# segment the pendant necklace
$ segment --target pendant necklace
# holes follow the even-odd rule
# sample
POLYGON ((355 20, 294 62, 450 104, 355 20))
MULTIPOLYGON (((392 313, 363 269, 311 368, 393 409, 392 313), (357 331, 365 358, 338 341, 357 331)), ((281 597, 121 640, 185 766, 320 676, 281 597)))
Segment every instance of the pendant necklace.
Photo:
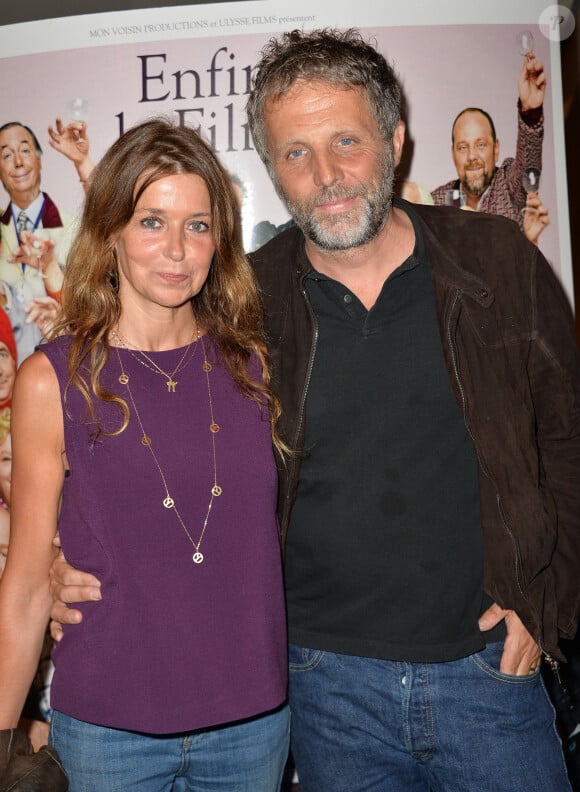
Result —
POLYGON ((174 378, 177 373, 185 368, 193 358, 196 352, 200 337, 200 333, 196 326, 193 336, 174 370, 170 373, 165 371, 153 360, 144 352, 132 345, 135 349, 131 348, 126 340, 122 338, 117 330, 112 330, 111 335, 118 344, 125 349, 143 366, 165 378, 168 392, 174 393, 178 382, 174 378), (186 361, 186 357, 195 339, 196 343, 190 356, 186 361))
MULTIPOLYGON (((209 426, 212 445, 213 471, 213 485, 210 490, 210 497, 199 538, 196 542, 187 527, 176 505, 173 497, 170 493, 166 477, 153 447, 152 439, 146 432, 130 386, 130 379, 124 368, 118 347, 115 347, 121 373, 118 379, 119 383, 126 387, 127 393, 141 431, 141 445, 148 449, 160 475, 165 493, 164 497, 161 502, 164 508, 173 510, 178 521, 195 550, 191 560, 196 564, 202 564, 204 557, 200 549, 206 530, 214 500, 222 494, 222 489, 217 480, 217 464, 215 436, 220 430, 220 426, 216 422, 214 416, 210 377, 213 366, 207 359, 205 344, 202 336, 196 331, 197 338, 201 343, 203 354, 203 363, 202 368, 206 377, 211 424, 209 426)), ((171 376, 175 375, 185 356, 184 356, 171 376)), ((133 355, 138 362, 143 362, 138 358, 133 355)), ((120 340, 116 331, 114 336, 120 340)), ((157 367, 165 376, 165 372, 157 367)))

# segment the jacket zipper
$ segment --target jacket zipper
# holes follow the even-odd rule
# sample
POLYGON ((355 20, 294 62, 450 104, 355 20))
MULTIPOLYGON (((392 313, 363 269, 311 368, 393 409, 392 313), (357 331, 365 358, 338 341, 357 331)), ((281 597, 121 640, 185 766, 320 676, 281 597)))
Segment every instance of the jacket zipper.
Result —
MULTIPOLYGON (((303 285, 304 275, 300 280, 300 291, 305 302, 313 325, 313 334, 310 355, 300 406, 293 442, 292 448, 296 449, 304 419, 306 397, 310 382, 318 339, 318 324, 316 318, 309 301, 306 290, 303 285)), ((285 542, 289 520, 288 501, 290 496, 290 492, 294 487, 294 480, 298 463, 298 459, 295 456, 291 463, 290 475, 288 477, 288 490, 284 507, 283 547, 285 542)))
MULTIPOLYGON (((467 417, 465 393, 460 376, 455 347, 452 339, 451 326, 452 317, 460 296, 460 291, 456 290, 452 304, 449 312, 446 331, 454 372, 461 397, 462 411, 465 425, 472 440, 479 464, 484 473, 494 484, 496 491, 496 499, 499 513, 502 523, 510 538, 514 551, 515 561, 514 576, 519 592, 524 600, 529 603, 522 584, 521 571, 521 558, 516 539, 505 517, 500 494, 494 480, 481 457, 467 417)), ((541 638, 536 638, 538 645, 548 664, 555 675, 560 684, 559 662, 544 649, 541 638)), ((541 619, 537 620, 541 625, 541 619)))

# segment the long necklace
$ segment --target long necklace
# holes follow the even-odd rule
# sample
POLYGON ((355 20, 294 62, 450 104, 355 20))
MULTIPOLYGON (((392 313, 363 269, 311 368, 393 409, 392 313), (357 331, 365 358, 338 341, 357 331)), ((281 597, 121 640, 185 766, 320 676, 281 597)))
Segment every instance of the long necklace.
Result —
POLYGON ((217 480, 217 464, 215 436, 220 430, 220 426, 215 422, 210 379, 209 375, 212 370, 212 364, 208 361, 203 337, 198 334, 203 352, 203 370, 206 376, 211 423, 209 427, 212 444, 213 472, 213 485, 210 491, 210 498, 200 535, 197 543, 193 538, 182 517, 169 490, 167 479, 154 450, 151 437, 146 432, 130 386, 130 379, 124 368, 118 347, 115 347, 121 372, 118 382, 126 387, 130 402, 140 427, 141 433, 141 444, 148 449, 159 472, 165 493, 162 503, 164 508, 173 510, 177 519, 195 550, 192 559, 195 564, 201 564, 205 558, 200 551, 200 547, 205 534, 214 500, 222 494, 222 489, 217 480))
POLYGON ((182 370, 188 365, 195 355, 200 337, 200 333, 196 326, 194 333, 182 356, 177 365, 171 373, 166 372, 142 350, 138 349, 133 350, 125 339, 121 337, 117 330, 113 330, 111 334, 115 341, 126 350, 142 365, 155 373, 159 374, 165 378, 168 392, 174 393, 178 381, 174 379, 175 375, 182 370), (193 343, 197 338, 196 344, 190 357, 186 360, 186 357, 193 343), (136 351, 144 360, 143 360, 134 352, 136 351))

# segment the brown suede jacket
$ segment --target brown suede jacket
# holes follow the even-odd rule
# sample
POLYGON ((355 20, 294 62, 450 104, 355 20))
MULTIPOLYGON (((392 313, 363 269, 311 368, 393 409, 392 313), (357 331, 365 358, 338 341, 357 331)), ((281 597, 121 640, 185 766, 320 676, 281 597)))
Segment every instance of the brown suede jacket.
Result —
POLYGON ((38 752, 34 753, 33 747, 27 735, 19 729, 0 730, 0 792, 67 792, 69 788, 68 778, 61 764, 56 749, 43 745, 38 752))
MULTIPOLYGON (((485 546, 485 590, 501 607, 516 611, 548 659, 562 659, 557 637, 574 637, 580 612, 580 353, 576 343, 570 307, 559 283, 541 252, 527 241, 514 222, 491 215, 401 203, 397 204, 420 219, 428 259, 431 264, 442 343, 451 382, 478 455, 481 509, 485 546)), ((281 435, 296 452, 280 470, 279 517, 284 542, 298 483, 301 451, 303 446, 305 401, 317 343, 317 325, 302 283, 310 265, 304 251, 304 237, 296 227, 284 232, 251 256, 264 302, 274 387, 282 401, 281 435)))

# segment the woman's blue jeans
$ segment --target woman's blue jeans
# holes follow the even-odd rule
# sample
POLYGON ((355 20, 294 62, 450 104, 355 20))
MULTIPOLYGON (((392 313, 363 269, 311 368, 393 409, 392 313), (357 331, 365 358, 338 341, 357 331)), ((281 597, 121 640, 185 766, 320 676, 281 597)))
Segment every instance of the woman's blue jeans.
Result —
POLYGON ((559 738, 556 732, 554 711, 546 693, 539 671, 523 678, 498 672, 503 644, 492 644, 480 653, 452 662, 427 664, 396 662, 355 657, 290 646, 290 704, 292 715, 292 749, 303 792, 497 792, 571 792, 559 738))
POLYGON ((276 792, 280 787, 288 753, 289 733, 289 707, 284 707, 271 713, 232 725, 178 735, 158 736, 100 727, 54 712, 51 724, 51 744, 56 747, 70 780, 70 792, 245 792, 276 792))

